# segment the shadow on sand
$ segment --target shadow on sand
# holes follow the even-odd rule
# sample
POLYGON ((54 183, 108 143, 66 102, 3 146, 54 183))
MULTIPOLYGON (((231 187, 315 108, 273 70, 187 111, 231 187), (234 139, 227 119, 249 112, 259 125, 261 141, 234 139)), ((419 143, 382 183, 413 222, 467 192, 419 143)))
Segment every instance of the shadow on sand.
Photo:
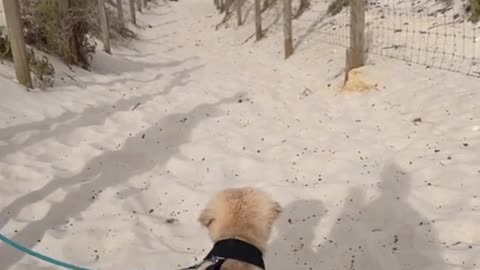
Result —
POLYGON ((315 241, 314 230, 319 221, 323 208, 321 202, 308 202, 298 201, 287 207, 285 213, 287 220, 291 214, 301 218, 302 222, 287 222, 281 220, 278 227, 280 232, 278 239, 273 242, 267 262, 271 269, 280 270, 314 269, 341 270, 445 270, 446 266, 441 254, 440 245, 435 232, 428 220, 410 206, 407 200, 411 187, 411 181, 408 175, 395 165, 391 164, 384 168, 381 176, 380 193, 372 202, 367 203, 364 190, 358 187, 351 188, 342 211, 327 238, 315 241), (320 214, 312 219, 312 213, 320 214))

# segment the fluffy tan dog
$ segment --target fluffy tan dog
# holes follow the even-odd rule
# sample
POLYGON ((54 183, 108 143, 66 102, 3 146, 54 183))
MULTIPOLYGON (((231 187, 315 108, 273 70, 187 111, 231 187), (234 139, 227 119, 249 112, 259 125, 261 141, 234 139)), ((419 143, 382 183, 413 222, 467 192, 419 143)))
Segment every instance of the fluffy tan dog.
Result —
MULTIPOLYGON (((242 188, 231 188, 221 191, 214 196, 201 213, 198 220, 204 226, 208 229, 209 235, 213 242, 217 242, 221 240, 232 238, 238 239, 252 244, 263 252, 265 252, 272 228, 273 224, 278 217, 282 210, 280 204, 272 199, 271 196, 263 191, 249 187, 242 188)), ((257 269, 256 267, 246 263, 234 260, 228 260, 223 264, 222 269, 227 270, 246 270, 257 269)))

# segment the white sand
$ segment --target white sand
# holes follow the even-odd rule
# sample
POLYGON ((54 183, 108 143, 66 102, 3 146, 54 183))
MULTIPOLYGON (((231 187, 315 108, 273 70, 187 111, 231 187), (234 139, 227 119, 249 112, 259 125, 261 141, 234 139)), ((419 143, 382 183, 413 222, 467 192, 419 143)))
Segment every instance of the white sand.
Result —
MULTIPOLYGON (((378 90, 357 94, 339 94, 345 52, 342 48, 311 40, 316 33, 308 35, 291 60, 283 61, 281 26, 273 27, 264 41, 241 44, 254 30, 250 22, 239 29, 213 29, 219 18, 209 1, 179 1, 151 7, 141 18, 145 30, 125 48, 116 47, 111 57, 99 51, 91 72, 69 70, 57 63, 57 86, 52 90, 26 92, 13 81, 12 66, 0 65, 0 231, 37 251, 86 267, 97 269, 157 269, 170 270, 190 265, 203 257, 211 246, 206 232, 195 222, 199 211, 214 192, 224 187, 252 185, 266 189, 284 206, 285 212, 275 228, 266 268, 277 270, 315 269, 336 270, 435 270, 480 269, 480 95, 478 79, 380 58, 361 71, 378 85, 378 90)), ((0 244, 0 270, 57 269, 0 244)), ((309 23, 298 20, 294 31, 305 34, 309 23)))

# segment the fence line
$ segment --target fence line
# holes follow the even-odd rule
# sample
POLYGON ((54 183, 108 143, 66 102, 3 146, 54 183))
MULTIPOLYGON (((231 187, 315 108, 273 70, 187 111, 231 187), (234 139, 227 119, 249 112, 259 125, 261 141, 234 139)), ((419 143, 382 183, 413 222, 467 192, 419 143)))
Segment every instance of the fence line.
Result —
MULTIPOLYGON (((401 60, 406 62, 419 64, 427 67, 446 70, 480 78, 480 23, 474 23, 469 20, 469 15, 460 1, 438 0, 363 0, 365 4, 365 28, 364 33, 367 62, 377 56, 382 56, 401 60)), ((297 29, 292 33, 284 30, 284 39, 288 40, 290 34, 296 41, 292 49, 297 49, 306 39, 311 45, 316 42, 327 43, 349 49, 351 45, 350 33, 353 27, 350 22, 352 13, 349 6, 353 0, 295 0, 296 4, 300 3, 297 12, 301 9, 302 4, 309 7, 306 12, 294 17, 293 25, 300 23, 310 25, 305 29, 297 29), (332 15, 326 13, 332 3, 338 14, 332 15), (313 20, 304 19, 305 15, 316 16, 313 20), (309 1, 315 1, 315 5, 311 7, 309 1)), ((235 2, 243 2, 247 0, 213 0, 218 10, 226 15, 219 25, 226 22, 231 16, 232 11, 228 8, 235 2)), ((262 0, 262 12, 277 4, 277 12, 285 8, 284 4, 292 1, 278 0, 262 0)), ((260 38, 263 15, 254 17, 258 42, 260 38)), ((284 50, 286 55, 292 51, 288 42, 284 42, 284 50)), ((278 19, 288 22, 289 18, 277 13, 278 19)), ((279 26, 276 18, 272 24, 279 26)))
MULTIPOLYGON (((446 4, 447 1, 422 1, 384 0, 375 1, 367 0, 365 15, 366 19, 366 27, 365 32, 367 53, 370 59, 376 56, 382 56, 422 65, 428 68, 437 68, 480 78, 480 23, 472 23, 462 10, 446 4)), ((323 0, 322 8, 311 12, 316 12, 321 15, 318 22, 312 22, 313 27, 312 31, 317 34, 318 42, 324 42, 338 46, 348 48, 350 36, 350 8, 346 7, 340 12, 334 16, 326 15, 326 9, 331 0, 323 0)))
POLYGON ((456 72, 476 77, 480 77, 480 26, 471 22, 464 16, 445 4, 437 6, 430 6, 423 2, 402 2, 394 0, 388 0, 388 6, 384 7, 373 4, 368 5, 367 13, 370 19, 370 30, 374 35, 369 44, 369 53, 400 59, 407 62, 456 72))

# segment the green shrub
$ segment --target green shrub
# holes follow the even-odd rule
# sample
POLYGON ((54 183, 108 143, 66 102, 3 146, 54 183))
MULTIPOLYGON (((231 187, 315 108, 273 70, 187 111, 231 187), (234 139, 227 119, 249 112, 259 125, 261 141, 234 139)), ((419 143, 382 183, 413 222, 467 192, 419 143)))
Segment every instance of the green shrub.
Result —
POLYGON ((36 82, 40 88, 44 89, 47 87, 52 87, 54 83, 55 70, 52 64, 51 64, 46 56, 39 58, 36 56, 33 50, 30 50, 28 55, 29 59, 29 66, 32 73, 34 74, 36 82))
POLYGON ((476 22, 480 21, 480 0, 470 0, 470 19, 471 21, 476 23, 476 22))
POLYGON ((6 33, 6 29, 4 27, 0 27, 0 59, 12 60, 12 53, 10 47, 10 42, 8 41, 8 37, 6 33))
POLYGON ((87 68, 95 50, 96 45, 90 31, 95 28, 92 19, 96 12, 96 1, 92 0, 22 0, 22 16, 25 23, 26 35, 26 42, 46 52, 54 54, 62 58, 67 64, 78 65, 82 67, 87 68))

